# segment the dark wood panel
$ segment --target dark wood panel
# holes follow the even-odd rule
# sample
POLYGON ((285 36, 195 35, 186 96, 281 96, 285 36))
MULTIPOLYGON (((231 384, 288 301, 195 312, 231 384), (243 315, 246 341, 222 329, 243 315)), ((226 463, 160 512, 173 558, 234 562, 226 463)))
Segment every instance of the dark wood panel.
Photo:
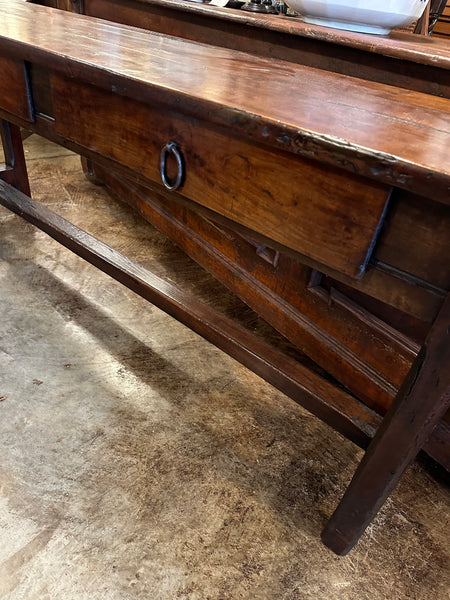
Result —
POLYGON ((53 117, 53 104, 50 83, 50 72, 44 67, 29 63, 28 68, 29 82, 35 113, 36 114, 44 115, 49 117, 53 117))
POLYGON ((395 267, 400 271, 411 274, 435 287, 445 291, 450 289, 450 207, 430 201, 424 202, 423 198, 417 195, 404 193, 399 191, 394 196, 390 205, 388 217, 385 221, 376 251, 377 260, 395 267))
POLYGON ((0 59, 0 90, 1 106, 8 112, 25 120, 31 122, 33 118, 30 96, 28 92, 28 86, 25 65, 22 60, 17 60, 2 56, 0 59))

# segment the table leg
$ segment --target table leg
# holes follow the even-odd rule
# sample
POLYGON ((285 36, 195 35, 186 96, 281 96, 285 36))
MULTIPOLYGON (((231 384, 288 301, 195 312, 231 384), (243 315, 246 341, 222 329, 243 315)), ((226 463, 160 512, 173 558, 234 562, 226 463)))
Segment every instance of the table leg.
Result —
POLYGON ((337 554, 345 554, 352 548, 395 487, 403 473, 427 440, 439 418, 443 415, 450 403, 450 294, 448 294, 420 352, 395 400, 371 443, 339 505, 327 524, 322 535, 323 542, 337 554))
POLYGON ((4 120, 0 120, 0 135, 5 157, 5 164, 2 168, 0 164, 0 178, 21 191, 23 193, 29 196, 30 190, 28 177, 22 142, 21 131, 19 127, 4 120))

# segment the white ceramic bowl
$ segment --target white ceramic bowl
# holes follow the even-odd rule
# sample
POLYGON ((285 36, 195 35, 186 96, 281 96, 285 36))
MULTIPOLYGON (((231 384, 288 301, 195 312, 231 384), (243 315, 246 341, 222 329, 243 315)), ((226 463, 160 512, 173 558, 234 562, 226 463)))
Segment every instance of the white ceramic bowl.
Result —
POLYGON ((288 6, 299 13, 305 22, 341 29, 378 34, 388 34, 392 28, 404 27, 409 25, 421 17, 427 4, 427 0, 285 0, 288 6))

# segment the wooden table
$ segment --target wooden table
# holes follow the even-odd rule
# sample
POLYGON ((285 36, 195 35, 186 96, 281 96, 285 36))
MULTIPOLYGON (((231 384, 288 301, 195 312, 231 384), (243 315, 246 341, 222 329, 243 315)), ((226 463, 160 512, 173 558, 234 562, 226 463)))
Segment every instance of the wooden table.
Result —
MULTIPOLYGON (((312 272, 306 257, 288 256, 284 246, 280 252, 248 236, 238 235, 235 224, 232 231, 214 226, 196 210, 190 211, 188 224, 185 210, 169 196, 137 189, 110 171, 85 161, 85 169, 108 186, 112 193, 124 199, 143 212, 147 218, 305 352, 381 416, 385 414, 421 345, 432 320, 423 311, 432 298, 415 284, 400 289, 400 282, 381 274, 383 264, 392 273, 392 266, 404 275, 414 273, 429 283, 436 282, 431 272, 440 271, 438 287, 444 292, 449 287, 446 261, 432 264, 436 257, 425 259, 430 243, 423 236, 414 256, 409 248, 409 240, 416 235, 417 221, 425 222, 417 213, 411 196, 399 198, 397 191, 368 271, 362 281, 344 281, 341 272, 334 274, 320 266, 312 272), (277 263, 275 278, 271 264, 275 259, 277 263), (254 265, 255 248, 260 260, 254 265), (389 221, 395 213, 395 224, 389 221)), ((75 2, 60 0, 45 0, 62 8, 183 38, 313 67, 358 78, 450 98, 450 47, 444 42, 395 31, 388 36, 377 36, 347 32, 305 24, 300 19, 259 15, 179 0, 86 0, 75 2)), ((450 470, 449 441, 448 418, 441 422, 427 443, 426 451, 450 470)), ((433 208, 434 218, 423 204, 420 210, 426 211, 428 236, 435 237, 440 217, 433 208)), ((442 237, 431 244, 445 255, 449 240, 445 230, 441 228, 442 237)))
MULTIPOLYGON (((276 61, 223 46, 207 45, 24 3, 0 0, 0 107, 9 166, 4 172, 0 190, 1 202, 54 236, 59 241, 206 337, 364 448, 378 427, 378 431, 346 495, 324 533, 325 543, 341 554, 351 548, 412 459, 424 444, 432 455, 448 456, 448 426, 440 419, 449 403, 449 275, 450 171, 447 156, 450 139, 450 101, 431 90, 414 90, 318 68, 292 61, 276 61), (285 335, 348 388, 346 392, 249 333, 35 203, 9 184, 29 193, 17 126, 25 127, 84 154, 89 160, 86 167, 126 193, 131 203, 223 281, 285 335), (396 398, 379 428, 380 416, 396 398)), ((416 65, 427 64, 425 48, 407 39, 408 55, 420 58, 416 65)), ((443 48, 432 68, 446 73, 450 58, 443 48)))

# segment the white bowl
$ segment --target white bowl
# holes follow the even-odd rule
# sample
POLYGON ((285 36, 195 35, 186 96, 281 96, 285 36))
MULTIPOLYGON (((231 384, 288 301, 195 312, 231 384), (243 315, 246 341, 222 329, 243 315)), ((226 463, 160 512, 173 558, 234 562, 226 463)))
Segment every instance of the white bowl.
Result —
POLYGON ((421 17, 427 5, 427 0, 285 0, 289 7, 299 13, 305 22, 335 28, 382 35, 389 33, 391 29, 408 26, 421 17))

